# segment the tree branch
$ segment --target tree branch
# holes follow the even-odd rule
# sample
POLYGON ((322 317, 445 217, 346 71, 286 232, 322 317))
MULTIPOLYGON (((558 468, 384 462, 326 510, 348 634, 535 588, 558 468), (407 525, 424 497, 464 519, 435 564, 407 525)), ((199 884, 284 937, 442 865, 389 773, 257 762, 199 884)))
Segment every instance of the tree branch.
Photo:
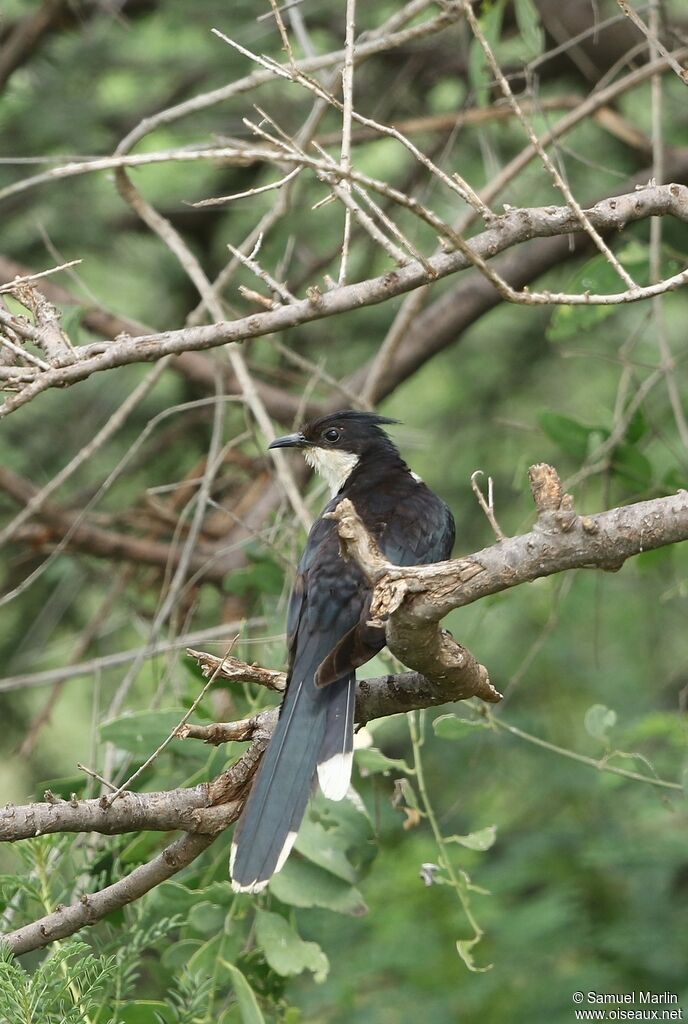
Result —
MULTIPOLYGON (((33 377, 32 381, 0 407, 0 417, 6 416, 48 388, 70 385, 97 372, 137 362, 155 361, 166 355, 212 348, 231 342, 239 342, 385 301, 474 265, 464 252, 439 253, 425 261, 432 274, 416 261, 381 276, 321 293, 313 288, 305 299, 235 320, 130 338, 121 338, 105 348, 99 344, 83 346, 75 350, 76 362, 42 372, 24 368, 23 373, 33 377)), ((576 216, 566 207, 545 207, 512 209, 494 220, 489 228, 471 239, 470 248, 481 260, 488 260, 503 251, 530 239, 570 234, 580 229, 576 216)), ((688 222, 688 187, 676 184, 643 188, 636 192, 603 200, 584 212, 590 223, 600 232, 620 230, 628 224, 652 216, 670 215, 688 222)), ((593 304, 635 301, 646 296, 647 289, 613 296, 579 296, 581 302, 593 304)), ((688 280, 687 269, 661 284, 665 291, 678 288, 688 280)))
MULTIPOLYGON (((587 516, 576 515, 571 498, 563 493, 556 471, 545 464, 530 468, 531 486, 539 517, 531 533, 503 540, 471 556, 427 566, 400 567, 387 562, 365 529, 352 503, 344 498, 329 516, 337 522, 344 555, 359 565, 374 589, 370 619, 385 627, 389 648, 400 660, 432 679, 446 680, 452 673, 465 671, 465 653, 439 625, 439 621, 452 610, 526 582, 574 568, 620 569, 627 557, 688 539, 688 491, 587 516)), ((500 699, 474 686, 475 675, 468 671, 468 691, 452 698, 458 699, 475 694, 489 700, 500 699)))

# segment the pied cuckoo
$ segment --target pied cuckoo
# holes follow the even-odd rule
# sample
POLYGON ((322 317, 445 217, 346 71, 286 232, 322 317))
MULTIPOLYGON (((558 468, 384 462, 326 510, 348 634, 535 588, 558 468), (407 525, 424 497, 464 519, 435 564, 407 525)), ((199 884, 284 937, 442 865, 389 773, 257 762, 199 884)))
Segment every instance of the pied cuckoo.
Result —
POLYGON ((341 499, 349 497, 366 528, 391 563, 406 565, 436 562, 450 557, 456 531, 449 507, 412 472, 381 425, 398 422, 369 412, 343 411, 308 423, 298 432, 273 440, 269 448, 296 447, 329 484, 333 496, 310 530, 289 603, 287 626, 289 661, 286 692, 277 724, 260 765, 234 835, 229 869, 235 891, 259 892, 283 865, 293 845, 316 778, 325 797, 341 800, 348 791, 352 764, 356 670, 385 646, 385 629, 368 626, 372 592, 359 567, 341 557, 336 523, 324 517, 341 499))

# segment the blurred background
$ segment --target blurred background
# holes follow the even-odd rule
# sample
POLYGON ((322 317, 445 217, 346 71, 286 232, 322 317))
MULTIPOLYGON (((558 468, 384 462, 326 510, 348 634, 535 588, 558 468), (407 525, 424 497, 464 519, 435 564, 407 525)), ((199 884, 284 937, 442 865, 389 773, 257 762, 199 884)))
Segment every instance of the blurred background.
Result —
MULTIPOLYGON (((269 437, 321 412, 361 403, 402 421, 391 431, 411 465, 450 505, 457 520, 456 556, 490 545, 494 535, 469 485, 476 469, 493 479, 496 517, 507 535, 527 531, 534 521, 526 467, 551 461, 585 513, 688 487, 686 290, 620 306, 507 305, 475 269, 411 295, 255 339, 239 350, 267 420, 258 418, 237 364, 222 350, 187 353, 168 363, 123 366, 39 396, 3 420, 0 435, 1 623, 2 803, 99 794, 99 782, 75 764, 121 782, 148 757, 198 694, 203 682, 186 646, 222 655, 238 632, 237 657, 283 669, 285 601, 306 532, 265 450, 269 437), (77 459, 35 515, 15 520, 30 498, 77 459), (203 480, 210 493, 197 522, 203 480)), ((205 1021, 555 1023, 573 1020, 572 992, 670 991, 688 1008, 688 858, 685 792, 688 675, 688 551, 679 546, 641 555, 616 574, 576 571, 489 598, 449 615, 445 625, 485 664, 505 699, 486 721, 477 708, 457 705, 373 723, 353 782, 362 802, 313 807, 312 829, 279 879, 257 902, 232 896, 227 880, 227 835, 182 874, 89 930, 68 964, 89 963, 101 980, 76 981, 75 1021, 145 1024, 205 1021), (338 868, 328 872, 313 849, 326 835, 339 854, 338 868), (441 865, 430 886, 419 878, 422 864, 441 865)), ((5 0, 0 23, 0 282, 80 259, 81 264, 37 283, 75 345, 215 321, 188 272, 140 212, 149 203, 202 267, 223 317, 230 320, 269 308, 280 296, 226 247, 250 254, 261 231, 260 265, 299 298, 339 277, 344 213, 329 184, 307 169, 279 189, 200 209, 194 202, 259 189, 289 172, 249 153, 261 141, 244 119, 339 155, 342 113, 281 78, 159 118, 158 113, 252 75, 256 65, 209 31, 215 27, 252 51, 287 61, 270 4, 139 0, 5 0), (109 154, 147 117, 132 152, 176 154, 127 172, 139 199, 109 169, 27 181, 66 164, 109 154), (248 155, 229 159, 203 152, 225 146, 248 155)), ((653 179, 688 183, 687 86, 667 63, 653 78, 647 64, 669 49, 685 64, 688 18, 680 0, 633 7, 655 34, 649 39, 612 1, 496 0, 473 8, 521 107, 538 135, 574 117, 547 152, 584 207, 653 179)), ((357 37, 383 43, 355 68, 354 105, 363 115, 399 129, 448 176, 458 171, 476 191, 494 187, 492 209, 564 203, 538 158, 512 165, 528 143, 456 4, 358 3, 357 37)), ((120 877, 161 850, 164 834, 52 836, 0 849, 5 931, 120 877)), ((623 290, 607 260, 580 235, 530 240, 495 261, 515 287, 576 293, 623 290)), ((396 140, 354 123, 351 166, 421 201, 450 226, 472 211, 396 140)), ((280 14, 297 60, 340 53, 311 74, 337 94, 347 5, 303 0, 280 14)), ((609 244, 640 285, 681 271, 688 253, 686 223, 668 218, 630 226, 609 244)), ((173 742, 135 783, 142 790, 171 789, 208 780, 243 751, 241 743, 212 749, 190 740, 173 742)), ((272 699, 259 688, 218 682, 194 716, 200 722, 241 718, 272 699)), ((390 257, 353 218, 346 281, 361 281, 392 269, 390 257)), ((438 246, 436 231, 379 193, 373 198, 419 252, 428 257, 438 246)), ((309 515, 317 515, 326 495, 293 454, 286 462, 309 515)), ((11 985, 30 988, 45 952, 27 955, 11 985)), ((378 658, 365 674, 391 671, 378 658)))

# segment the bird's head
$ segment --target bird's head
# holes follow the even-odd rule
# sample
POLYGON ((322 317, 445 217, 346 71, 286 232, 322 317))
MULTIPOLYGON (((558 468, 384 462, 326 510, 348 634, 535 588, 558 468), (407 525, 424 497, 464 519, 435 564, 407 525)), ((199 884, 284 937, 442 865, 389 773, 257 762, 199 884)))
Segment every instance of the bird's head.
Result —
POLYGON ((392 424, 398 421, 373 413, 349 410, 332 414, 304 424, 299 431, 273 440, 268 447, 272 449, 276 448, 293 447, 302 449, 306 461, 322 475, 329 485, 333 495, 338 492, 361 460, 390 455, 398 456, 396 447, 382 428, 381 424, 392 424))

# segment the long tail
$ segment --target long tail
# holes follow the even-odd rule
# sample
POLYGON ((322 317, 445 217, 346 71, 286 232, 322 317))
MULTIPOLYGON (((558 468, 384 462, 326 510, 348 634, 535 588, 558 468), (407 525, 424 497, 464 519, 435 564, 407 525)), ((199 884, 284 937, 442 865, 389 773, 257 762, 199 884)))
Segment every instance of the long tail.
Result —
POLYGON ((342 800, 348 790, 351 776, 353 753, 353 728, 356 685, 355 673, 351 674, 330 685, 325 692, 328 697, 328 702, 325 731, 318 757, 317 771, 320 788, 325 796, 333 800, 342 800))
POLYGON ((260 892, 283 866, 293 845, 311 793, 317 771, 323 793, 333 799, 341 799, 347 791, 350 777, 353 741, 353 714, 355 695, 355 678, 354 673, 324 689, 316 688, 312 672, 300 674, 293 673, 277 725, 262 761, 235 832, 230 861, 232 884, 235 891, 260 892))

